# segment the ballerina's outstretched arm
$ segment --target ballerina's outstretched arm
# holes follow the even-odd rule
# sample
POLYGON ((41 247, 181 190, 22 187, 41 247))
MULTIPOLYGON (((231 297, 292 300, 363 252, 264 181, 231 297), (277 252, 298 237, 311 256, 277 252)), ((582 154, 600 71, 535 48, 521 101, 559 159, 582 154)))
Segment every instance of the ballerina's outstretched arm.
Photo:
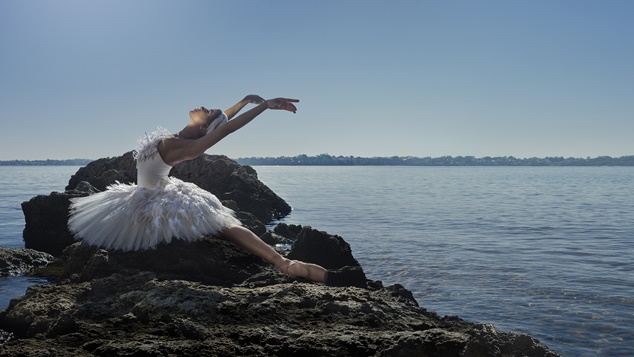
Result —
MULTIPOLYGON (((290 111, 295 113, 297 109, 293 103, 300 102, 296 99, 282 98, 276 98, 263 101, 262 103, 229 121, 217 129, 197 139, 191 141, 186 144, 163 151, 159 148, 164 161, 168 164, 172 166, 180 162, 193 159, 201 155, 208 149, 233 132, 243 127, 267 109, 282 110, 290 111)), ((238 108, 240 103, 237 104, 238 108)))
POLYGON ((192 153, 197 157, 228 135, 243 127, 267 109, 286 110, 295 113, 297 109, 293 103, 300 102, 296 99, 282 98, 276 98, 263 101, 262 103, 237 117, 216 130, 194 141, 191 146, 192 153))
POLYGON ((246 97, 231 107, 225 110, 224 112, 227 116, 229 120, 230 120, 248 104, 262 104, 265 100, 261 97, 257 95, 247 95, 246 97))

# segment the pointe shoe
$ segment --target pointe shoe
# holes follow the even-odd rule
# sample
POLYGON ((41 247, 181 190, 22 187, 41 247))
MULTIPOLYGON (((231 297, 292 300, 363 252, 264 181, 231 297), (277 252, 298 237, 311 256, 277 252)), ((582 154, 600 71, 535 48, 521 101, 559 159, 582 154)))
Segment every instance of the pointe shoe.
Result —
POLYGON ((324 269, 321 267, 313 264, 300 261, 296 260, 288 260, 285 267, 284 272, 288 275, 307 280, 313 282, 324 282, 324 269))
MULTIPOLYGON (((283 271, 287 275, 294 276, 298 276, 290 273, 289 272, 290 267, 291 269, 291 265, 295 265, 299 263, 298 261, 294 260, 287 259, 286 266, 283 271)), ((300 275, 299 277, 301 277, 300 275)))

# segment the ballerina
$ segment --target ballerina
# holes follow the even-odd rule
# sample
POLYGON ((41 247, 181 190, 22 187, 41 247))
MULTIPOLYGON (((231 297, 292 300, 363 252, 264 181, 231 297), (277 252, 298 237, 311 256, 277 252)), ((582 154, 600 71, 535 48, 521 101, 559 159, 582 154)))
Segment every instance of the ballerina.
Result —
POLYGON ((173 134, 161 128, 139 140, 139 148, 133 153, 137 164, 137 184, 114 183, 107 190, 89 196, 71 199, 69 226, 70 231, 85 244, 113 250, 132 251, 152 249, 162 243, 169 243, 174 238, 192 242, 202 239, 206 235, 214 235, 234 243, 246 251, 260 257, 276 266, 279 270, 287 274, 317 282, 326 282, 329 273, 321 266, 285 258, 251 231, 242 226, 232 210, 222 205, 216 196, 192 183, 188 183, 168 175, 171 168, 178 163, 196 158, 228 135, 247 124, 267 109, 296 112, 297 99, 279 98, 266 100, 256 95, 249 95, 225 111, 200 107, 189 112, 190 121, 180 132, 173 134), (235 117, 247 104, 257 104, 253 108, 235 117))

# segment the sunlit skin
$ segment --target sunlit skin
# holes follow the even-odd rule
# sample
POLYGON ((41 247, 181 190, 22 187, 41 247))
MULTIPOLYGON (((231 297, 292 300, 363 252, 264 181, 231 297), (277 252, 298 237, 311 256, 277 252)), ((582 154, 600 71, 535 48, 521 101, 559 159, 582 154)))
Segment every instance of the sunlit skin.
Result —
POLYGON ((202 129, 206 130, 202 134, 197 132, 195 134, 196 137, 200 137, 206 134, 209 124, 215 119, 222 113, 220 109, 207 109, 201 106, 200 108, 193 110, 189 112, 190 121, 191 125, 188 125, 188 128, 194 128, 202 129))
POLYGON ((177 134, 173 138, 165 140, 159 145, 159 152, 165 163, 172 166, 180 162, 193 159, 201 155, 208 149, 231 133, 241 128, 267 109, 291 111, 295 113, 297 109, 295 105, 300 100, 285 98, 278 98, 266 100, 256 95, 249 95, 225 111, 225 113, 229 119, 228 123, 208 134, 207 129, 212 120, 221 112, 217 109, 210 110, 203 107, 189 111, 190 122, 177 134), (240 115, 236 116, 247 104, 257 104, 257 106, 240 115))
MULTIPOLYGON (((300 100, 287 98, 278 98, 266 100, 256 95, 249 95, 224 111, 229 120, 226 124, 207 134, 208 127, 222 112, 218 109, 208 109, 202 106, 189 112, 190 121, 181 131, 171 137, 164 140, 159 144, 158 150, 164 162, 169 165, 173 166, 183 161, 195 159, 201 155, 208 149, 233 132, 241 128, 267 109, 289 111, 294 113, 298 110, 295 105, 300 100), (237 115, 247 104, 256 104, 255 107, 241 114, 237 115)), ((312 281, 325 282, 326 276, 326 271, 322 266, 287 259, 249 230, 241 226, 235 226, 224 229, 220 234, 220 238, 233 242, 246 251, 262 258, 274 264, 278 269, 287 274, 305 278, 312 281)))

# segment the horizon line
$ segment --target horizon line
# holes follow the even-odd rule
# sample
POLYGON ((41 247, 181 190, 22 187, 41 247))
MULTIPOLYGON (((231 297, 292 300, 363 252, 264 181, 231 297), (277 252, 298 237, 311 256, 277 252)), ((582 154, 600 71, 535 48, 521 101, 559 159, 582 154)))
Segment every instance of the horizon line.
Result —
MULTIPOLYGON (((587 159, 609 158, 614 159, 634 157, 634 154, 617 156, 604 155, 580 157, 568 156, 547 156, 539 157, 535 156, 529 157, 518 157, 511 155, 507 155, 491 156, 489 155, 477 157, 472 155, 458 155, 454 156, 450 155, 434 156, 436 157, 428 156, 399 155, 381 156, 366 156, 344 155, 333 155, 324 153, 315 155, 299 154, 291 156, 282 155, 280 156, 259 156, 237 157, 231 157, 221 154, 207 154, 210 155, 225 156, 234 160, 253 159, 274 159, 283 158, 306 157, 310 158, 315 157, 346 158, 367 159, 390 158, 407 158, 424 159, 429 158, 433 159, 444 158, 472 158, 476 159, 495 158, 502 158, 523 160, 530 159, 539 159, 556 158, 589 160, 587 159)), ((97 159, 80 158, 66 159, 6 159, 0 160, 0 163, 21 162, 53 162, 76 161, 92 162, 101 159, 110 158, 109 156, 97 159)))

